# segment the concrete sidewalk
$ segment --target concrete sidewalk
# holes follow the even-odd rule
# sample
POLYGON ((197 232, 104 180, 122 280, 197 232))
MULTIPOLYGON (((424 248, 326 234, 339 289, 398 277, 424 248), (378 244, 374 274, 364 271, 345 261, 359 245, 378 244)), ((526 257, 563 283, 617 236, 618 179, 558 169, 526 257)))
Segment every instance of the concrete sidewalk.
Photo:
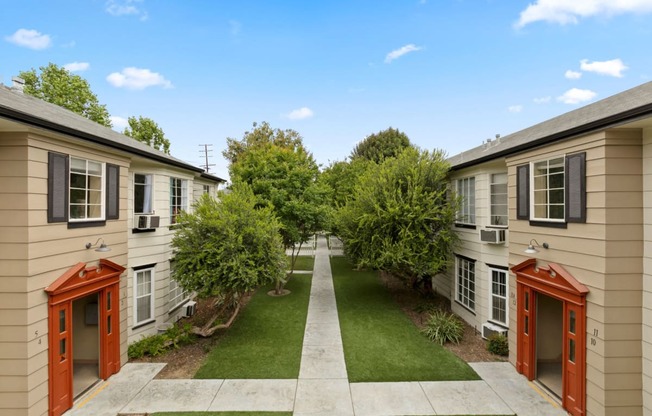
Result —
POLYGON ((385 415, 453 415, 457 414, 490 415, 566 415, 565 411, 521 375, 508 363, 470 363, 483 380, 476 381, 369 383, 348 383, 327 245, 324 238, 320 237, 317 244, 312 284, 303 347, 299 379, 286 380, 153 380, 165 364, 126 364, 118 374, 101 383, 85 397, 78 400, 66 416, 114 416, 120 414, 142 414, 166 411, 285 411, 300 415, 368 416, 385 415))

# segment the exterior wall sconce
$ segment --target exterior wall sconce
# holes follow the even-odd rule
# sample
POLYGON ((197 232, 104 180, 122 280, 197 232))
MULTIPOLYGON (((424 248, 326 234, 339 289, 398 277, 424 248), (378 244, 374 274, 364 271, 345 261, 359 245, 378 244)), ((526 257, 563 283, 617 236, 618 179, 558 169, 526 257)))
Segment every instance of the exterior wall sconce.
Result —
POLYGON ((535 248, 536 247, 544 247, 542 248, 547 249, 549 248, 549 244, 545 242, 544 243, 540 245, 535 239, 532 239, 529 244, 528 246, 524 251, 525 253, 530 254, 534 254, 540 251, 535 248))
POLYGON ((105 244, 104 240, 100 237, 94 244, 89 243, 91 242, 85 244, 86 249, 90 249, 92 247, 97 246, 101 239, 102 243, 95 249, 95 251, 100 252, 107 252, 112 250, 105 244))

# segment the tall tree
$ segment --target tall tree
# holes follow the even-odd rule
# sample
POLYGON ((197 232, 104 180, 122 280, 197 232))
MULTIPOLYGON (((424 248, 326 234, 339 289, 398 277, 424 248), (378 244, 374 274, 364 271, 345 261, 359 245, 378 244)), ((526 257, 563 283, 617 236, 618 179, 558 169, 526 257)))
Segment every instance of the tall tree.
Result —
MULTIPOLYGON (((241 141, 230 139, 224 156, 231 161, 229 168, 231 180, 235 184, 243 183, 250 185, 261 206, 272 206, 282 225, 280 232, 285 249, 292 249, 291 271, 293 270, 296 258, 302 246, 316 232, 323 229, 329 216, 327 203, 329 188, 316 180, 320 171, 311 153, 305 149, 300 135, 296 131, 273 129, 265 122, 259 126, 254 123, 254 130, 245 133, 241 141)), ((285 281, 277 281, 277 291, 281 291, 285 281)))
POLYGON ((128 127, 126 127, 123 133, 124 134, 148 145, 156 149, 164 152, 168 154, 170 153, 170 141, 166 138, 162 129, 150 118, 139 116, 138 118, 134 117, 128 117, 128 127))
POLYGON ((92 91, 88 82, 80 76, 73 74, 64 68, 52 63, 39 68, 40 74, 34 69, 19 72, 19 76, 25 80, 24 93, 65 108, 107 127, 112 126, 106 105, 100 104, 96 96, 92 91))
POLYGON ((354 190, 356 197, 348 202, 338 213, 339 236, 345 242, 345 252, 356 265, 387 271, 410 282, 415 288, 422 287, 429 292, 432 287, 431 279, 435 274, 443 272, 452 259, 452 251, 458 239, 452 229, 457 209, 456 200, 447 198, 449 182, 447 178, 449 166, 442 151, 429 152, 408 147, 395 158, 391 158, 380 164, 372 164, 356 185, 354 190))
POLYGON ((391 128, 370 135, 356 145, 351 155, 351 159, 362 158, 378 163, 389 157, 395 157, 399 154, 406 148, 411 146, 409 139, 406 134, 397 129, 391 128))
POLYGON ((211 335, 215 330, 230 324, 238 311, 243 294, 254 289, 260 285, 274 282, 284 277, 287 266, 287 262, 279 234, 280 224, 270 207, 256 208, 257 200, 250 188, 242 185, 234 185, 230 192, 223 192, 218 200, 205 194, 195 205, 192 213, 180 212, 178 226, 172 241, 172 246, 175 250, 173 273, 175 279, 184 289, 195 292, 201 297, 217 296, 224 308, 235 304, 235 311, 227 324, 215 326, 213 324, 219 313, 200 330, 194 332, 206 336, 211 335))

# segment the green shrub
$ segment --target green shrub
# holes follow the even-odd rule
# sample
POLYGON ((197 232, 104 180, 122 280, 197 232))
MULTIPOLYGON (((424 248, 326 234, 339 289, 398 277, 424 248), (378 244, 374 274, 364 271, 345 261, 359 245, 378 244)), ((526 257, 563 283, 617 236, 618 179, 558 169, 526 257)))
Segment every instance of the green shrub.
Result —
POLYGON ((509 352, 508 345, 508 339, 506 336, 499 334, 495 334, 488 337, 487 347, 488 351, 494 354, 502 356, 507 356, 509 352))
POLYGON ((464 331, 464 324, 453 314, 438 309, 437 311, 433 312, 427 322, 425 327, 422 331, 429 339, 442 345, 447 342, 459 343, 462 338, 464 331))
POLYGON ((190 344, 193 340, 193 336, 191 333, 191 325, 187 324, 182 326, 178 325, 173 325, 161 334, 144 337, 128 346, 128 357, 131 359, 141 358, 146 355, 154 357, 159 355, 170 349, 175 349, 182 345, 190 344))

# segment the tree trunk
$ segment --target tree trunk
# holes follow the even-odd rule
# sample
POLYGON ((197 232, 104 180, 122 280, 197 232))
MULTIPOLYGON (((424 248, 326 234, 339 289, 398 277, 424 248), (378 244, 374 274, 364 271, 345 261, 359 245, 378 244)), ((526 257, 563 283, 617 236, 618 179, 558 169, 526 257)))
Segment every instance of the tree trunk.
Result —
POLYGON ((192 327, 192 333, 203 337, 209 337, 213 335, 217 330, 229 328, 239 313, 241 306, 241 298, 239 298, 235 308, 232 314, 226 323, 214 326, 212 325, 219 317, 223 311, 221 308, 203 327, 192 327))

